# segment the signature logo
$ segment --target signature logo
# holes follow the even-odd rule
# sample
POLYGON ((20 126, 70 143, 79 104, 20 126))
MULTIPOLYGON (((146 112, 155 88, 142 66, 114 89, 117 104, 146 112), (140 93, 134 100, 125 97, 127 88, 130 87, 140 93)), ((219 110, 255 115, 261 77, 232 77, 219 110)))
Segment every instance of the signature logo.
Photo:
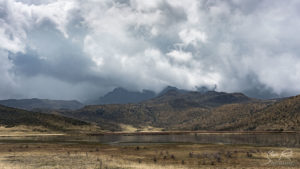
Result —
POLYGON ((280 152, 276 152, 272 150, 271 150, 267 152, 267 156, 268 162, 267 161, 266 165, 294 165, 296 164, 292 161, 293 155, 293 151, 291 149, 287 149, 285 150, 284 150, 280 152))

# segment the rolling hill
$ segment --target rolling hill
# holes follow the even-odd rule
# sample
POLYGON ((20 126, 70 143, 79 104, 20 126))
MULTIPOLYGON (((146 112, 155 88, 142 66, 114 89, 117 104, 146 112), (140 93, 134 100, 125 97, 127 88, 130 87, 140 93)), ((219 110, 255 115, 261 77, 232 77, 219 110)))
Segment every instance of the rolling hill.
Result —
POLYGON ((87 129, 98 130, 98 127, 87 122, 66 117, 64 117, 60 115, 51 114, 47 114, 35 112, 30 112, 30 111, 13 108, 8 107, 0 105, 0 126, 7 128, 12 128, 20 126, 24 126, 22 128, 30 127, 31 128, 35 130, 41 131, 45 131, 70 132, 77 132, 79 133, 87 129))
POLYGON ((4 100, 0 100, 0 104, 5 106, 22 109, 34 111, 47 110, 57 110, 64 109, 73 110, 81 108, 84 106, 83 104, 75 100, 68 101, 62 100, 58 100, 40 99, 35 98, 31 99, 20 99, 18 100, 14 99, 4 100))
POLYGON ((212 129, 214 128, 218 130, 253 130, 284 131, 288 130, 293 131, 300 131, 300 96, 295 96, 289 98, 276 100, 265 102, 259 102, 243 104, 231 104, 222 106, 212 110, 208 116, 202 117, 195 119, 186 126, 192 125, 197 129, 212 129))
POLYGON ((174 88, 170 88, 156 97, 139 103, 131 104, 115 104, 91 105, 75 110, 56 110, 52 112, 54 114, 46 114, 28 111, 2 106, 0 106, 0 124, 6 126, 28 125, 29 126, 42 126, 51 130, 62 130, 66 131, 76 128, 80 130, 83 126, 89 126, 91 122, 96 123, 102 130, 115 131, 119 131, 123 130, 123 125, 128 125, 138 130, 148 126, 155 128, 169 131, 174 130, 230 131, 249 131, 253 130, 262 131, 273 131, 300 130, 300 96, 270 100, 262 100, 250 98, 241 93, 228 93, 212 91, 201 92, 195 91, 185 91, 174 88))
POLYGON ((265 102, 255 99, 250 98, 240 93, 229 93, 210 91, 204 93, 202 92, 184 92, 176 90, 170 90, 161 95, 152 99, 136 104, 118 104, 96 105, 85 106, 84 108, 73 111, 62 111, 61 113, 68 116, 98 123, 99 125, 103 122, 109 122, 115 125, 120 124, 127 124, 136 127, 151 126, 168 130, 216 130, 231 129, 227 127, 228 124, 231 120, 243 118, 255 111, 257 111, 271 104, 270 102, 265 102), (220 118, 220 121, 215 123, 216 118, 224 116, 227 113, 234 113, 230 116, 226 116, 224 119, 220 118), (202 121, 206 119, 206 123, 202 121), (242 110, 242 113, 237 113, 242 110), (238 114, 238 116, 232 116, 238 114), (231 110, 236 110, 232 112, 231 110))
POLYGON ((286 130, 300 130, 300 95, 296 96, 281 100, 275 103, 270 106, 268 106, 260 111, 251 115, 250 120, 254 122, 250 125, 247 125, 258 130, 263 130, 261 129, 267 128, 270 130, 281 130, 279 131, 286 130))

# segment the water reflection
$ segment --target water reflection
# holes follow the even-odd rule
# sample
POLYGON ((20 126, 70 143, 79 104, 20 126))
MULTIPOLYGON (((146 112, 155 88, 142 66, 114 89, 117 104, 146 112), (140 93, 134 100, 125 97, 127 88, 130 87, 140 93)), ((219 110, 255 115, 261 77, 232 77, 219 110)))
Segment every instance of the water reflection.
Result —
POLYGON ((262 146, 267 146, 290 147, 300 147, 300 134, 288 134, 284 133, 282 134, 193 134, 171 135, 114 135, 92 136, 54 136, 20 137, 0 137, 0 143, 13 142, 50 142, 73 143, 88 142, 93 143, 116 144, 130 144, 134 145, 136 144, 169 143, 187 143, 218 144, 218 143, 225 144, 240 144, 262 146))

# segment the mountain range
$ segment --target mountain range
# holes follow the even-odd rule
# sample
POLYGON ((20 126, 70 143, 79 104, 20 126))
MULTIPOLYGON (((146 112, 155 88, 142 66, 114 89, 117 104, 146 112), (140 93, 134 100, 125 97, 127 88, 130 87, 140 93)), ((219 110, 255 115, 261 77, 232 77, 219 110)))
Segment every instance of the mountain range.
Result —
MULTIPOLYGON (((157 94, 151 91, 133 92, 119 87, 101 98, 102 104, 84 106, 76 102, 78 107, 75 109, 76 106, 62 109, 63 106, 48 106, 51 110, 47 113, 52 113, 59 117, 64 116, 85 122, 97 124, 102 130, 117 131, 122 131, 124 125, 131 126, 137 130, 147 127, 151 127, 166 131, 175 130, 229 131, 247 131, 251 130, 264 131, 273 131, 300 130, 300 96, 296 96, 287 98, 264 100, 251 98, 241 93, 229 93, 204 90, 192 91, 182 90, 170 86, 157 94)), ((37 101, 36 104, 31 104, 23 107, 23 109, 37 109, 34 105, 41 106, 38 108, 44 108, 37 101)), ((11 101, 11 107, 16 107, 11 101)), ((60 103, 71 103, 69 101, 60 103)), ((16 110, 11 109, 12 113, 16 110)), ((34 118, 33 115, 28 117, 34 118)), ((0 108, 0 115, 2 110, 0 108)))
MULTIPOLYGON (((156 93, 153 91, 149 90, 135 91, 131 91, 121 87, 116 88, 103 96, 99 98, 99 99, 89 103, 88 104, 100 105, 105 104, 121 104, 138 103, 163 95, 169 91, 173 91, 174 90, 180 93, 185 93, 190 92, 187 90, 179 89, 175 87, 171 86, 168 86, 158 93, 156 93)), ((198 93, 199 92, 205 92, 210 91, 208 88, 204 87, 201 87, 197 88, 198 93)))
POLYGON ((117 104, 95 105, 90 105, 74 111, 61 111, 60 113, 67 116, 97 123, 100 125, 104 122, 113 124, 115 130, 119 130, 118 125, 123 124, 130 125, 137 128, 142 128, 146 126, 151 126, 157 128, 161 128, 165 130, 208 130, 212 131, 217 130, 242 131, 247 130, 267 130, 271 131, 300 130, 300 96, 288 98, 268 100, 262 100, 248 97, 241 93, 230 93, 211 91, 202 92, 196 91, 183 91, 175 89, 171 89, 156 97, 139 103, 131 104, 117 104))

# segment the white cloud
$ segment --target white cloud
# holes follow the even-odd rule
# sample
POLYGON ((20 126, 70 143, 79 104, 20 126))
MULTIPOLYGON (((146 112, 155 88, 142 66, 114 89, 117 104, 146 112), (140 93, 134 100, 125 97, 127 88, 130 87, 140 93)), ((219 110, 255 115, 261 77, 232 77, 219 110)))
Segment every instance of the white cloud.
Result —
POLYGON ((179 36, 186 45, 190 45, 189 44, 196 46, 200 43, 199 42, 205 43, 207 39, 207 37, 205 33, 197 30, 195 29, 184 29, 179 32, 179 36))
POLYGON ((160 0, 156 0, 146 1, 134 0, 129 1, 131 2, 133 8, 139 11, 147 11, 151 10, 155 9, 154 10, 159 7, 158 5, 164 1, 160 0))
POLYGON ((6 51, 0 50, 0 75, 1 79, 0 86, 0 90, 1 94, 0 99, 3 98, 8 98, 16 95, 15 94, 14 90, 17 85, 14 80, 14 74, 11 73, 10 70, 11 69, 13 65, 9 59, 8 58, 8 54, 6 51))
POLYGON ((1 0, 0 3, 1 14, 0 23, 1 26, 0 31, 0 39, 3 45, 0 46, 1 48, 6 49, 12 52, 24 52, 26 46, 27 32, 31 31, 46 21, 49 21, 55 24, 56 28, 60 31, 67 37, 66 26, 68 23, 68 14, 71 9, 75 9, 77 3, 70 1, 56 1, 51 3, 35 5, 36 4, 25 4, 25 3, 12 0, 1 0))
MULTIPOLYGON (((44 78, 63 88, 69 88, 83 91, 88 88, 78 84, 87 83, 94 92, 102 92, 113 87, 120 86, 136 89, 149 88, 157 91, 165 85, 172 85, 183 88, 192 89, 196 86, 207 85, 218 85, 218 90, 233 91, 244 91, 263 86, 272 92, 283 95, 290 95, 300 93, 299 83, 300 39, 297 35, 300 28, 299 11, 300 2, 296 0, 286 1, 281 0, 269 1, 245 0, 217 1, 193 0, 168 0, 142 1, 136 0, 124 1, 116 0, 112 1, 106 0, 101 1, 93 0, 49 0, 45 1, 19 0, 0 0, 0 47, 3 52, 1 58, 1 74, 7 78, 9 82, 0 82, 0 94, 11 84, 30 85, 29 81, 21 82, 15 79, 23 79, 30 75, 33 85, 36 80, 41 86, 44 78), (23 51, 25 58, 8 58, 11 53, 16 54, 23 51)), ((40 90, 40 96, 54 96, 40 90)), ((19 93, 30 95, 24 89, 24 93, 20 88, 19 93)), ((72 95, 66 91, 65 95, 72 95)))
POLYGON ((0 29, 0 48, 4 49, 8 49, 6 50, 13 52, 24 51, 24 45, 19 38, 15 38, 11 37, 13 35, 10 35, 6 33, 5 34, 5 29, 1 28, 0 29))
POLYGON ((167 53, 167 56, 169 56, 173 59, 179 62, 186 62, 191 61, 192 57, 192 54, 190 52, 186 52, 178 50, 172 50, 174 51, 169 51, 171 52, 167 53))

